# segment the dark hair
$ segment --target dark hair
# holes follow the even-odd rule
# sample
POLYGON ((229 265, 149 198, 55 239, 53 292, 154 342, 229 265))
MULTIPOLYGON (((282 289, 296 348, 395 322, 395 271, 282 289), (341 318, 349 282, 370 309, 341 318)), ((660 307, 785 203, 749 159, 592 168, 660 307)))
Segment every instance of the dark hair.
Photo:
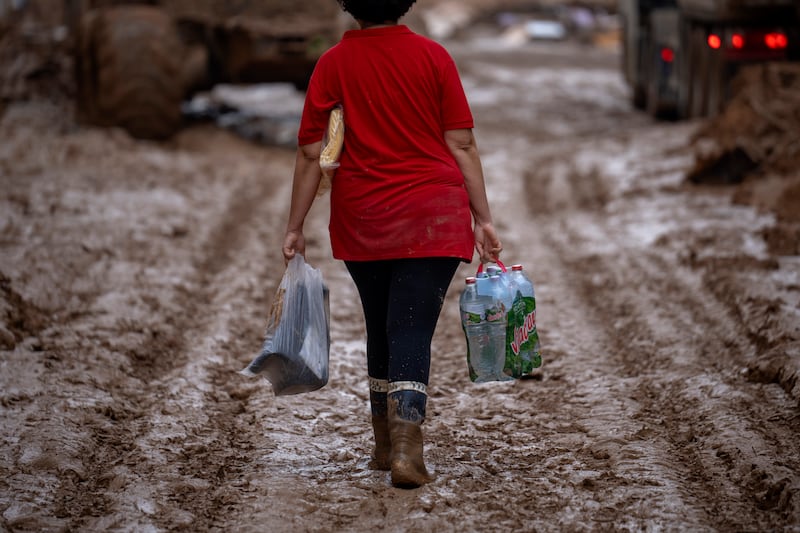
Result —
POLYGON ((338 0, 344 11, 348 12, 356 19, 378 24, 388 21, 396 22, 401 17, 409 10, 416 0, 338 0))

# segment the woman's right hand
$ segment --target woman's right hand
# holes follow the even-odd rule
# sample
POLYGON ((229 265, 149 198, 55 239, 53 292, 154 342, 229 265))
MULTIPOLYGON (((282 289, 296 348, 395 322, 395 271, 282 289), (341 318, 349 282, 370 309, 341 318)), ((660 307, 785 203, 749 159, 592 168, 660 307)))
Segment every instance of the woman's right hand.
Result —
POLYGON ((475 244, 476 251, 478 252, 481 262, 486 263, 495 263, 499 260, 499 255, 503 248, 500 240, 494 228, 492 223, 486 223, 478 224, 476 223, 474 228, 475 244))
POLYGON ((284 239, 283 248, 283 253, 286 264, 298 253, 305 256, 305 239, 302 231, 293 230, 291 231, 287 231, 284 239))

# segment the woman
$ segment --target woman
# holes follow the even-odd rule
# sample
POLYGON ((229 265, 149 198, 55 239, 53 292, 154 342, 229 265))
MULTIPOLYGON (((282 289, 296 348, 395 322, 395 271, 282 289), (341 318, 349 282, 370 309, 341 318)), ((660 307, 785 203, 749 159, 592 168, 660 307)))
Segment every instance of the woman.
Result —
POLYGON ((371 467, 391 471, 392 484, 399 487, 417 487, 432 480, 424 464, 421 425, 425 418, 431 343, 446 291, 461 261, 471 262, 474 246, 482 262, 497 261, 502 246, 494 228, 486 194, 480 159, 472 132, 473 120, 454 62, 443 47, 397 23, 415 0, 338 0, 345 11, 355 18, 361 29, 348 31, 340 42, 321 57, 310 80, 300 126, 290 212, 282 251, 287 262, 297 253, 305 254, 304 221, 315 197, 320 179, 319 159, 330 110, 341 104, 345 123, 344 149, 332 184, 330 226, 333 257, 343 260, 359 292, 366 321, 368 374, 375 447, 371 467))

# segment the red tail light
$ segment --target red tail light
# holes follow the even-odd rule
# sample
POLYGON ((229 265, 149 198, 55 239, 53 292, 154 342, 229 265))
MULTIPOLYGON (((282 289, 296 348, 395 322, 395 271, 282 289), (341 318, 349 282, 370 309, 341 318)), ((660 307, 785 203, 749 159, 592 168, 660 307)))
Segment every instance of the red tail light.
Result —
POLYGON ((660 52, 660 56, 663 61, 667 63, 672 63, 674 60, 674 52, 671 48, 665 47, 663 48, 662 48, 660 52))
POLYGON ((721 48, 722 43, 722 39, 718 35, 714 34, 710 34, 707 39, 707 43, 709 47, 713 49, 717 49, 721 48))
POLYGON ((764 41, 767 47, 771 49, 785 49, 788 44, 788 40, 785 34, 778 32, 772 32, 774 33, 769 33, 764 36, 764 41))
POLYGON ((739 49, 743 48, 745 44, 745 40, 743 35, 739 34, 733 34, 731 37, 731 44, 734 48, 739 49))

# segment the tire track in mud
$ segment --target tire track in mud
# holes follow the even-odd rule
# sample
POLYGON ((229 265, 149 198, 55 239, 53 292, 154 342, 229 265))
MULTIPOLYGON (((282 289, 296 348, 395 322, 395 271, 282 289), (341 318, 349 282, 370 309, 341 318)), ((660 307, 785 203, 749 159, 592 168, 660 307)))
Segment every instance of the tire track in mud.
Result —
MULTIPOLYGON (((142 484, 149 491, 148 500, 159 507, 159 516, 153 521, 165 528, 189 526, 200 529, 210 528, 236 500, 231 499, 228 484, 246 484, 245 468, 253 460, 247 455, 253 448, 251 420, 242 420, 247 399, 258 388, 258 384, 240 385, 233 372, 238 366, 229 354, 252 352, 257 346, 246 342, 260 337, 256 330, 263 316, 252 305, 265 302, 263 298, 254 299, 253 294, 264 279, 276 282, 264 248, 269 239, 269 230, 278 226, 275 218, 281 211, 274 208, 275 184, 264 179, 253 183, 244 183, 234 194, 225 218, 216 228, 197 267, 201 287, 207 287, 193 302, 195 311, 184 326, 182 361, 158 380, 155 394, 165 400, 166 406, 152 410, 149 428, 143 428, 139 435, 145 457, 158 450, 166 455, 166 464, 155 463, 151 469, 137 470, 136 475, 145 477, 142 484)), ((123 500, 122 505, 138 504, 123 500)))
MULTIPOLYGON (((106 429, 92 423, 92 434, 85 439, 86 448, 82 454, 84 471, 78 480, 65 480, 60 489, 58 516, 71 517, 71 526, 89 528, 175 526, 207 527, 230 502, 213 488, 221 483, 238 477, 243 465, 248 463, 249 427, 236 417, 244 412, 243 403, 256 387, 231 385, 230 373, 240 364, 219 358, 219 351, 229 350, 247 352, 255 348, 246 341, 259 338, 262 315, 252 306, 264 304, 262 281, 275 279, 263 249, 282 209, 276 209, 276 177, 252 175, 233 188, 220 219, 203 221, 216 226, 209 232, 192 268, 195 278, 185 280, 171 297, 173 306, 186 311, 177 316, 162 308, 169 323, 148 341, 129 351, 130 373, 139 387, 128 380, 117 382, 111 393, 115 402, 102 413, 110 420, 106 429)), ((275 172, 284 181, 287 164, 264 168, 264 173, 275 172)))
MULTIPOLYGON (((614 282, 598 285, 595 279, 583 284, 584 297, 596 308, 602 307, 613 319, 604 324, 604 330, 617 333, 610 340, 611 354, 622 363, 620 372, 638 381, 631 394, 640 405, 634 416, 649 440, 662 440, 667 451, 664 465, 682 474, 681 490, 687 501, 698 501, 711 526, 714 516, 726 517, 716 523, 725 528, 772 528, 784 523, 757 511, 776 511, 780 516, 791 510, 787 505, 797 487, 786 483, 797 463, 794 431, 786 427, 787 416, 775 417, 774 408, 790 409, 791 401, 747 385, 741 373, 742 359, 734 355, 750 348, 722 306, 709 304, 709 295, 695 283, 685 283, 694 276, 678 270, 680 281, 664 272, 675 272, 674 265, 638 260, 627 263, 619 257, 611 260, 591 258, 600 271, 618 271, 627 273, 626 285, 638 288, 627 292, 614 282), (789 465, 779 467, 764 459, 781 457, 789 451, 789 465), (674 300, 665 300, 664 295, 677 295, 674 300), (703 363, 706 358, 714 360, 713 364, 703 363), (727 360, 721 353, 734 356, 727 360), (741 523, 744 517, 753 522, 741 523)), ((566 262, 567 268, 579 268, 586 261, 566 262)))
POLYGON ((256 180, 256 183, 244 183, 239 185, 227 200, 228 205, 222 218, 212 230, 197 261, 190 269, 196 273, 196 279, 186 281, 190 289, 181 291, 176 295, 181 302, 180 307, 190 312, 180 317, 173 317, 169 334, 156 336, 129 354, 132 359, 131 374, 144 382, 149 382, 176 368, 184 367, 191 354, 191 332, 208 319, 201 312, 210 305, 219 289, 215 279, 232 261, 232 256, 248 238, 248 226, 258 224, 254 214, 259 205, 273 193, 273 185, 265 180, 256 180))
MULTIPOLYGON (((562 219, 579 215, 581 209, 595 207, 595 199, 584 203, 583 199, 604 195, 598 173, 579 183, 584 192, 570 194, 567 189, 558 194, 555 202, 541 182, 519 180, 518 190, 512 184, 501 192, 492 190, 507 252, 519 254, 513 260, 530 266, 537 288, 537 320, 542 337, 544 362, 541 382, 520 382, 520 396, 515 403, 532 417, 520 427, 528 426, 539 443, 534 459, 521 459, 517 465, 527 464, 533 481, 518 487, 535 503, 536 512, 526 512, 533 525, 547 529, 559 524, 565 527, 596 529, 612 524, 618 528, 673 527, 679 522, 684 527, 703 528, 714 522, 681 493, 683 471, 673 466, 660 441, 648 438, 642 423, 635 418, 641 407, 634 394, 638 381, 613 354, 607 323, 591 319, 604 309, 586 298, 581 285, 598 271, 590 261, 568 264, 565 260, 581 244, 570 241, 562 219), (528 209, 533 213, 532 232, 514 230, 515 219, 528 209), (537 210, 536 206, 545 204, 550 208, 537 210)), ((487 175, 525 176, 527 160, 515 162, 512 154, 523 152, 517 145, 526 141, 493 138, 492 143, 505 148, 488 147, 493 156, 486 159, 487 175)), ((507 429, 497 426, 487 439, 502 437, 507 429)), ((560 187, 567 187, 556 174, 553 180, 560 187)), ((545 166, 542 173, 552 177, 545 166)))
MULTIPOLYGON (((630 408, 625 412, 610 411, 586 423, 588 428, 599 431, 621 415, 640 427, 627 438, 608 447, 593 445, 602 468, 622 476, 638 469, 647 456, 654 482, 671 484, 680 504, 671 503, 690 527, 759 529, 781 527, 798 519, 800 485, 793 473, 800 466, 796 438, 798 426, 791 400, 778 391, 746 382, 741 371, 758 348, 748 335, 748 328, 711 292, 705 289, 702 275, 687 269, 656 247, 636 247, 635 240, 606 210, 580 201, 589 189, 603 191, 602 176, 572 171, 558 181, 529 180, 529 197, 532 201, 550 186, 562 189, 555 195, 571 203, 569 219, 537 202, 543 216, 555 219, 558 230, 542 232, 549 248, 555 250, 566 271, 581 272, 574 284, 599 332, 598 343, 606 349, 603 365, 620 387, 613 396, 627 395, 630 408), (633 447, 637 451, 630 457, 624 454, 633 447), (627 458, 637 459, 626 465, 627 458)), ((597 483, 601 490, 608 489, 605 483, 597 483)))

